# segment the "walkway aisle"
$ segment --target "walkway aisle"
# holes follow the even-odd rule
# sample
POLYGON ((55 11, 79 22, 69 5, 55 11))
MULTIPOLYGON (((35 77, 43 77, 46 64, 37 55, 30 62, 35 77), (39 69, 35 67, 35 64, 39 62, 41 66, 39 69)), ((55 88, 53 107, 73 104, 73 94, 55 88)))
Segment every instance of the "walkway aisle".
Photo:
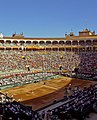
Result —
POLYGON ((43 109, 39 111, 40 115, 43 111, 48 112, 46 111, 51 110, 64 104, 73 100, 74 99, 70 99, 70 100, 61 101, 52 105, 50 105, 50 106, 43 109))

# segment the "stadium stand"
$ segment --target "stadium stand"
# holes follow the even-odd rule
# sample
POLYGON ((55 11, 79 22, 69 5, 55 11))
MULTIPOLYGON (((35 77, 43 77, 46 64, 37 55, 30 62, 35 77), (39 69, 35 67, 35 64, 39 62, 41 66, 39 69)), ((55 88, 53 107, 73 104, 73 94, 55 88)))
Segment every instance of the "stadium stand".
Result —
MULTIPOLYGON (((17 86, 22 86, 26 84, 29 84, 38 82, 54 78, 58 78, 62 75, 71 77, 72 78, 74 77, 83 79, 92 80, 96 80, 97 78, 97 61, 96 63, 97 57, 97 35, 93 32, 87 29, 84 30, 80 32, 79 31, 79 36, 75 36, 72 32, 70 35, 65 34, 65 38, 25 38, 23 34, 17 35, 16 33, 11 36, 13 37, 9 37, 3 36, 0 40, 0 90, 1 90, 13 87, 13 88, 17 86)), ((60 101, 56 102, 56 99, 52 105, 52 106, 56 106, 51 109, 46 111, 42 110, 33 111, 32 108, 25 106, 11 98, 1 92, 0 93, 0 114, 1 119, 8 120, 10 119, 15 120, 58 120, 71 119, 75 118, 79 120, 84 120, 87 115, 93 110, 94 104, 97 108, 97 86, 96 84, 94 85, 89 86, 91 87, 86 87, 83 89, 79 89, 79 85, 77 90, 73 91, 72 90, 73 89, 68 89, 67 92, 72 91, 72 95, 64 97, 63 101, 64 101, 61 105, 60 103, 59 105, 60 101)))

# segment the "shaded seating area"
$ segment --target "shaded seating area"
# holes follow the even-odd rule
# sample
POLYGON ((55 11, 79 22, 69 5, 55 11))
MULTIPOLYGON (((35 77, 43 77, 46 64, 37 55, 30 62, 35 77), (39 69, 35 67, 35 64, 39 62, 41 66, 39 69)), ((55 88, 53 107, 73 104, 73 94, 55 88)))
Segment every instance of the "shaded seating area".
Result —
MULTIPOLYGON (((97 107, 97 86, 96 84, 94 85, 90 85, 90 87, 84 87, 84 89, 82 90, 79 89, 75 91, 72 95, 69 96, 65 103, 57 107, 58 106, 54 107, 56 108, 50 109, 47 111, 45 111, 45 119, 48 120, 73 120, 71 119, 83 120, 90 114, 88 113, 95 112, 94 107, 93 108, 94 104, 96 109, 97 107)), ((44 111, 42 111, 41 116, 40 114, 37 110, 36 116, 37 114, 37 119, 35 120, 38 120, 39 115, 41 119, 42 116, 42 113, 44 113, 44 111)), ((54 106, 57 105, 55 101, 54 106)))
POLYGON ((11 120, 9 119, 14 120, 24 120, 22 119, 27 120, 31 120, 33 116, 33 112, 31 107, 28 107, 23 105, 19 102, 17 102, 13 100, 11 99, 13 98, 10 98, 5 95, 1 93, 0 94, 1 97, 0 98, 1 99, 0 106, 0 116, 2 120, 11 120))
POLYGON ((79 90, 74 93, 74 94, 69 97, 69 99, 70 99, 72 100, 68 102, 59 107, 56 108, 52 110, 53 114, 51 115, 57 115, 59 119, 63 120, 66 119, 70 119, 75 118, 79 120, 83 120, 93 109, 93 106, 96 102, 97 104, 97 89, 96 85, 92 86, 91 86, 88 88, 85 87, 84 90, 79 90))

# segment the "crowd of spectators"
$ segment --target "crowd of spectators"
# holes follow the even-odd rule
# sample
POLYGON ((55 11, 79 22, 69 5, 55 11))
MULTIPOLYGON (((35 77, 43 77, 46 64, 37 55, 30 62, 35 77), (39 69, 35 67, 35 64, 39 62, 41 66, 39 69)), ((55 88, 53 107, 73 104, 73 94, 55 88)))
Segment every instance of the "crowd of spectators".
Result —
POLYGON ((39 50, 35 51, 31 50, 30 51, 16 50, 0 50, 0 56, 1 54, 0 61, 0 73, 2 74, 18 72, 22 71, 25 72, 35 70, 39 70, 43 72, 49 72, 53 73, 69 75, 70 77, 74 75, 75 75, 74 77, 85 79, 89 79, 93 80, 97 79, 97 65, 96 61, 97 57, 96 50, 95 52, 91 51, 78 52, 74 52, 70 51, 71 52, 61 50, 57 50, 55 51, 51 49, 52 50, 39 50), (74 70, 77 69, 77 71, 74 70))
POLYGON ((88 52, 75 52, 77 53, 72 52, 58 51, 59 50, 55 51, 51 50, 52 51, 35 51, 31 50, 31 51, 7 50, 1 50, 0 53, 0 71, 4 73, 4 72, 8 72, 13 71, 13 72, 17 70, 29 70, 29 71, 33 69, 40 69, 45 71, 49 71, 68 70, 66 71, 70 72, 74 71, 75 68, 78 68, 78 72, 84 74, 96 74, 97 72, 97 66, 96 59, 97 61, 97 56, 96 52, 86 51, 88 52), (61 70, 60 68, 61 65, 61 70))
POLYGON ((63 104, 59 106, 54 108, 55 109, 51 109, 47 111, 44 111, 44 109, 41 113, 41 115, 39 111, 35 113, 35 120, 46 120, 44 119, 49 120, 73 120, 71 119, 76 118, 78 120, 83 120, 87 117, 89 117, 88 114, 92 111, 93 111, 97 112, 97 85, 91 85, 91 86, 87 88, 88 87, 84 87, 84 89, 82 90, 78 88, 72 95, 67 98, 67 102, 66 102, 63 104))
POLYGON ((32 108, 27 106, 24 106, 18 102, 14 101, 12 98, 6 97, 8 96, 1 93, 0 94, 0 115, 3 115, 3 117, 7 118, 6 120, 11 118, 13 120, 65 120, 63 119, 69 120, 67 119, 72 120, 74 118, 76 118, 78 120, 83 120, 87 117, 90 112, 94 110, 96 113, 97 111, 97 87, 96 83, 95 85, 90 85, 90 87, 85 87, 82 89, 81 90, 78 86, 76 90, 68 88, 70 92, 71 91, 73 90, 72 94, 69 96, 65 96, 63 100, 64 100, 63 104, 62 104, 58 106, 56 104, 56 100, 52 105, 56 106, 53 108, 49 109, 45 111, 44 107, 43 110, 32 111, 32 108))
MULTIPOLYGON (((97 64, 96 59, 97 61, 97 56, 96 52, 90 52, 92 51, 85 52, 81 52, 73 53, 75 52, 56 51, 50 50, 52 51, 32 51, 34 50, 28 51, 27 51, 4 50, 0 51, 0 71, 3 72, 9 71, 7 72, 18 70, 24 70, 29 71, 34 69, 38 69, 42 70, 42 73, 33 74, 27 75, 17 75, 19 76, 14 75, 10 77, 6 78, 0 78, 0 86, 8 85, 12 85, 28 83, 39 81, 43 80, 43 76, 47 77, 53 75, 53 71, 57 71, 66 70, 72 72, 75 68, 79 68, 78 69, 77 73, 80 74, 84 75, 89 74, 87 75, 95 74, 96 76, 97 70, 97 64), (51 71, 51 74, 46 72, 51 71)), ((46 117, 46 120, 56 120, 61 119, 59 120, 64 120, 64 118, 68 119, 72 119, 72 117, 74 117, 82 120, 87 113, 93 108, 94 103, 96 103, 97 99, 97 88, 96 84, 95 86, 90 86, 89 88, 85 88, 82 90, 79 89, 72 94, 68 99, 69 101, 62 105, 46 112, 44 110, 41 114, 38 112, 34 112, 34 113, 24 106, 23 106, 15 101, 10 101, 10 99, 6 99, 7 100, 8 101, 4 101, 6 96, 0 96, 1 100, 1 106, 0 104, 1 110, 0 114, 1 113, 7 117, 11 117, 12 119, 19 120, 25 119, 30 120, 44 120, 46 117), (3 102, 4 104, 3 106, 2 104, 3 102)))
POLYGON ((31 73, 27 74, 16 74, 15 76, 15 74, 11 76, 7 76, 0 78, 0 89, 6 89, 6 88, 18 86, 26 84, 34 83, 42 81, 42 80, 46 80, 54 78, 58 78, 59 76, 52 73, 31 73))
POLYGON ((79 53, 80 61, 81 61, 79 65, 79 73, 83 72, 82 73, 92 74, 96 74, 97 72, 97 61, 96 63, 97 57, 97 53, 95 52, 81 52, 83 53, 79 53))
POLYGON ((17 102, 15 101, 11 98, 7 97, 8 96, 1 93, 0 94, 0 119, 5 120, 24 120, 22 119, 27 120, 31 120, 33 116, 33 112, 31 107, 25 106, 21 104, 19 103, 21 102, 17 102))
POLYGON ((48 70, 52 69, 54 70, 58 70, 60 65, 62 66, 64 70, 69 69, 67 70, 74 69, 75 66, 78 66, 79 62, 80 62, 79 57, 78 55, 72 52, 67 52, 67 53, 63 51, 45 51, 47 52, 41 51, 23 51, 7 50, 3 50, 1 51, 0 52, 1 56, 0 59, 0 71, 4 71, 2 72, 8 71, 23 70, 27 69, 27 66, 29 66, 29 69, 35 68, 36 69, 43 69, 41 68, 48 70))

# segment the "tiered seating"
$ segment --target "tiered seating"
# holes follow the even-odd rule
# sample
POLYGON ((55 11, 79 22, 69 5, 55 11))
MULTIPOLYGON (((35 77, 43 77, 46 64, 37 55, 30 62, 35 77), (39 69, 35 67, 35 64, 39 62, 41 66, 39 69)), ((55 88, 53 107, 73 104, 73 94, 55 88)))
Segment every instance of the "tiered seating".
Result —
POLYGON ((21 74, 9 76, 10 77, 7 76, 3 78, 0 78, 0 88, 1 90, 4 89, 8 88, 22 85, 30 83, 35 83, 40 81, 45 80, 56 78, 60 77, 59 76, 52 73, 31 73, 27 74, 22 74, 24 75, 21 74))
POLYGON ((93 108, 93 104, 97 102, 96 99, 97 101, 97 87, 95 86, 91 86, 88 88, 84 88, 84 90, 76 90, 78 91, 74 92, 73 96, 72 94, 69 99, 70 101, 60 106, 55 108, 56 109, 54 109, 49 112, 52 112, 52 116, 51 117, 54 115, 58 117, 58 118, 62 120, 66 119, 77 118, 79 120, 85 119, 83 118, 89 113, 89 111, 90 113, 93 108))
MULTIPOLYGON (((84 89, 82 90, 79 88, 72 92, 74 92, 71 96, 70 96, 64 99, 65 100, 66 100, 65 104, 63 101, 63 104, 57 107, 57 104, 56 107, 53 109, 51 109, 52 107, 49 109, 51 110, 46 111, 42 111, 40 115, 40 112, 37 111, 34 116, 35 117, 37 118, 34 120, 38 120, 40 117, 40 119, 44 119, 45 118, 47 120, 63 120, 67 119, 66 120, 70 119, 71 120, 75 118, 79 120, 84 120, 91 111, 93 111, 93 107, 95 103, 96 107, 97 110, 97 85, 92 85, 88 88, 84 87, 84 89)), ((54 105, 54 107, 56 103, 55 101, 54 105)), ((72 91, 72 89, 70 90, 72 91)))
POLYGON ((14 101, 12 101, 12 99, 1 93, 0 94, 0 101, 1 99, 0 104, 0 117, 2 114, 2 116, 4 120, 8 119, 9 120, 9 119, 16 120, 20 119, 23 120, 23 119, 26 120, 31 120, 33 116, 34 112, 33 114, 32 108, 24 106, 18 102, 14 101))
POLYGON ((36 69, 39 69, 45 71, 58 72, 60 70, 67 70, 68 72, 72 72, 77 66, 78 70, 78 73, 81 74, 93 74, 95 75, 97 71, 97 67, 96 62, 97 56, 96 52, 90 52, 92 51, 84 52, 74 53, 74 52, 56 51, 23 51, 16 50, 18 51, 12 50, 3 50, 1 51, 0 52, 0 56, 1 54, 0 61, 0 72, 9 72, 13 71, 13 72, 18 70, 21 71, 21 70, 26 71, 28 70, 28 68, 29 66, 29 70, 36 69), (61 69, 60 67, 61 65, 61 69))
POLYGON ((79 54, 79 56, 81 60, 80 59, 79 69, 79 73, 83 73, 92 74, 96 74, 97 70, 97 62, 96 64, 97 57, 97 53, 95 52, 83 52, 79 54))

